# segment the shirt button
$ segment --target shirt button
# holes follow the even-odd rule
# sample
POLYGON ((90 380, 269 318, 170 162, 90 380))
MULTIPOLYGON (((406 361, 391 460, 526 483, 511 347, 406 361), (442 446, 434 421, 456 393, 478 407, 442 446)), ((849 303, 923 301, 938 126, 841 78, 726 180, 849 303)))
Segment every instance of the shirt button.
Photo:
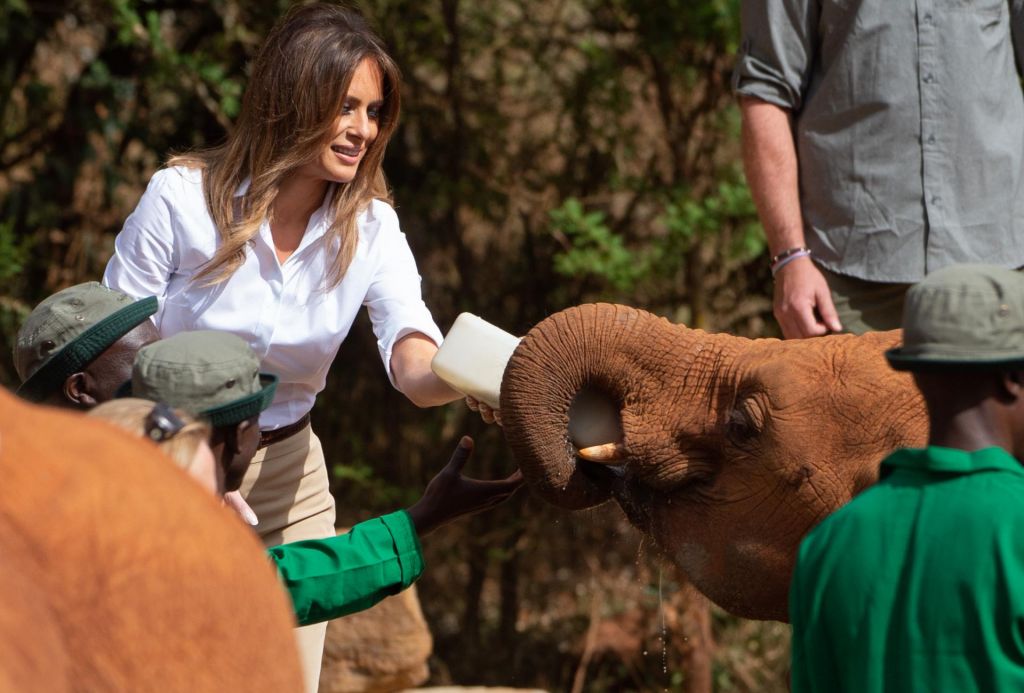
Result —
POLYGON ((940 197, 938 196, 932 196, 930 201, 933 205, 937 205, 940 201, 940 197))
POLYGON ((924 76, 923 81, 927 84, 931 84, 934 80, 934 76, 930 73, 929 73, 924 76))
POLYGON ((929 24, 931 23, 933 18, 931 13, 926 13, 923 17, 923 19, 924 23, 929 24))
POLYGON ((928 136, 927 141, 928 144, 934 144, 936 141, 934 134, 932 134, 928 136))

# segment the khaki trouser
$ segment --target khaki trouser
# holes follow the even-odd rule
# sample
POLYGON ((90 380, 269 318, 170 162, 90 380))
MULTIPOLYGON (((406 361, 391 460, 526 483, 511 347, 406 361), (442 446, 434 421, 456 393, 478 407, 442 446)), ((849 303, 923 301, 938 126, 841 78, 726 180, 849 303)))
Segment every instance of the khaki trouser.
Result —
POLYGON ((885 331, 900 328, 905 296, 912 283, 889 283, 869 281, 835 273, 818 266, 828 283, 840 322, 846 332, 857 334, 873 331, 885 331))
MULTIPOLYGON (((319 440, 308 426, 294 435, 257 452, 243 479, 240 491, 260 520, 256 530, 267 547, 300 540, 328 538, 335 535, 335 502, 329 490, 329 482, 322 448, 319 440)), ((297 640, 307 691, 317 692, 327 624, 321 623, 296 629, 297 640)))

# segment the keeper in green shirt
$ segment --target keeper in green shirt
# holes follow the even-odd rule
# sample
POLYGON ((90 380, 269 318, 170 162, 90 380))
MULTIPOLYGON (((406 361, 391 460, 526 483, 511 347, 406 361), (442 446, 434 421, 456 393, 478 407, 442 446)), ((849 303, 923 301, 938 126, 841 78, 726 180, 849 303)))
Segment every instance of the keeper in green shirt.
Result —
MULTIPOLYGON (((502 480, 474 480, 461 474, 474 446, 472 439, 464 435, 448 463, 429 483, 422 497, 410 508, 357 524, 346 535, 287 543, 267 549, 292 600, 299 626, 310 625, 362 610, 410 586, 420 575, 424 568, 419 538, 456 519, 491 508, 509 498, 523 483, 519 471, 502 480)), ((237 490, 244 469, 255 453, 259 439, 258 416, 272 401, 277 379, 273 375, 259 372, 259 359, 245 341, 230 333, 192 330, 143 346, 134 357, 131 380, 121 388, 120 394, 157 402, 147 419, 145 435, 158 442, 169 440, 183 425, 170 407, 177 407, 208 422, 212 429, 210 440, 219 492, 237 490)), ((97 407, 92 413, 103 416, 107 404, 97 407)))
POLYGON ((897 451, 881 463, 880 481, 820 523, 802 542, 789 595, 792 628, 792 690, 869 693, 877 691, 1024 691, 1024 470, 1018 460, 1024 452, 1024 274, 984 265, 960 265, 935 272, 909 290, 903 319, 904 345, 885 354, 895 369, 911 371, 926 405, 931 425, 927 449, 897 451))

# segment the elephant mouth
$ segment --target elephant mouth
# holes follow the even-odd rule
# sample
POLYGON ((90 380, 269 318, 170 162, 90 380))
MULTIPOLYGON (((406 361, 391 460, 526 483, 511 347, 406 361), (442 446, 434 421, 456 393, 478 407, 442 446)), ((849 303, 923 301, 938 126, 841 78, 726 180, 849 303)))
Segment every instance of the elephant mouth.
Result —
POLYGON ((575 465, 577 472, 585 477, 597 488, 602 489, 618 503, 631 523, 642 530, 650 526, 649 509, 653 494, 628 464, 628 455, 625 444, 620 405, 611 395, 597 385, 587 384, 582 387, 571 402, 568 414, 568 437, 575 455, 575 465))
POLYGON ((568 436, 578 470, 600 487, 611 490, 622 482, 626 475, 624 438, 620 408, 611 395, 595 385, 587 384, 582 387, 573 398, 568 411, 568 436))
POLYGON ((528 438, 533 444, 526 454, 519 453, 517 457, 524 475, 534 490, 556 505, 570 509, 581 509, 601 504, 611 498, 613 488, 626 474, 625 460, 603 459, 599 461, 587 460, 586 449, 611 447, 624 450, 621 404, 611 388, 598 381, 591 379, 578 383, 565 383, 556 403, 524 398, 524 404, 508 408, 510 416, 506 417, 504 431, 514 451, 528 438), (527 425, 518 420, 525 420, 526 405, 534 411, 527 425), (544 419, 555 425, 544 429, 544 419), (517 435, 509 436, 509 431, 519 431, 517 435), (545 429, 549 435, 540 435, 545 429))
POLYGON ((568 430, 569 438, 577 452, 584 459, 594 462, 606 461, 617 463, 621 458, 622 445, 624 437, 619 406, 611 396, 599 388, 589 384, 584 386, 577 392, 570 405, 568 415, 568 430), (610 450, 615 447, 620 454, 606 457, 587 451, 602 450, 610 450))
POLYGON ((628 466, 620 408, 613 397, 595 385, 587 384, 578 391, 569 408, 568 435, 574 450, 577 470, 598 487, 607 490, 621 506, 633 524, 641 527, 647 524, 644 508, 650 499, 650 493, 637 477, 636 471, 628 466))
POLYGON ((614 479, 621 477, 627 437, 624 433, 624 400, 629 394, 629 378, 624 376, 618 360, 610 357, 619 350, 616 344, 638 330, 634 325, 639 313, 601 304, 582 309, 568 309, 545 320, 525 335, 506 366, 501 389, 501 403, 506 441, 533 491, 555 505, 574 510, 596 506, 609 500, 614 479), (591 448, 607 446, 618 452, 609 459, 596 459, 586 451, 591 448))
POLYGON ((622 405, 614 394, 597 382, 589 381, 581 387, 571 399, 566 414, 563 442, 567 453, 563 475, 575 476, 597 495, 587 495, 587 501, 579 507, 585 507, 598 499, 614 498, 634 525, 643 530, 650 526, 650 508, 664 497, 681 497, 708 477, 700 471, 712 467, 702 455, 689 450, 684 462, 668 465, 644 465, 627 443, 624 431, 622 405))

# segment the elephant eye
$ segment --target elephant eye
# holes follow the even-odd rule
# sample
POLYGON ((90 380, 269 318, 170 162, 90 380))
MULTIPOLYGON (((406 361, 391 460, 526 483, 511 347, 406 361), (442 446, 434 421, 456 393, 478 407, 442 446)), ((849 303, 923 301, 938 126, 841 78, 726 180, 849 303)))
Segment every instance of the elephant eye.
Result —
POLYGON ((743 398, 738 400, 728 416, 725 427, 725 432, 728 439, 735 444, 742 444, 747 443, 760 434, 763 423, 759 408, 753 398, 743 398))

